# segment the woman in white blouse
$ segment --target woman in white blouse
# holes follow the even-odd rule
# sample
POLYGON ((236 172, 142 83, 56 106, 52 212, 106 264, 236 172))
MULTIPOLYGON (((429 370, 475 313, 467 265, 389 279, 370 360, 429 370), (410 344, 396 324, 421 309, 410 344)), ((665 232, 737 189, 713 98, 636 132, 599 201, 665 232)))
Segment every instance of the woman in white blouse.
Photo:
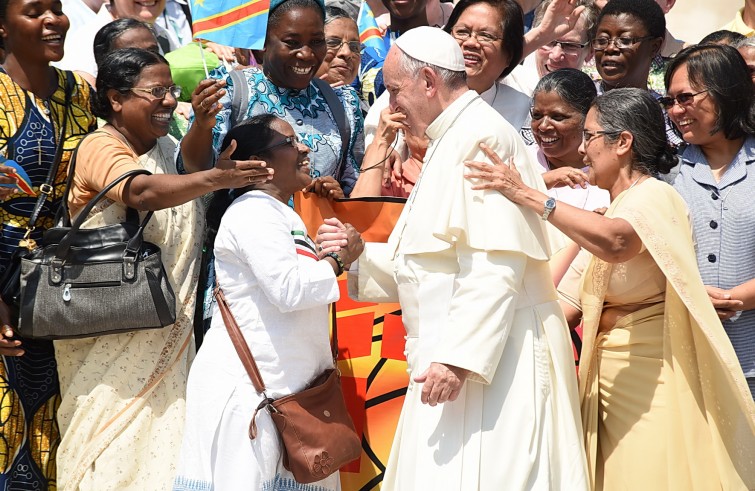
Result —
MULTIPOLYGON (((266 114, 252 117, 228 132, 222 147, 236 146, 233 155, 255 156, 274 170, 273 178, 264 184, 248 186, 223 215, 214 245, 216 278, 251 350, 266 386, 268 396, 275 399, 300 391, 332 364, 329 340, 328 305, 340 298, 336 277, 362 253, 363 245, 359 232, 346 224, 346 239, 338 252, 317 251, 301 219, 287 204, 290 196, 310 183, 308 147, 299 142, 293 128, 282 119, 266 114)), ((192 367, 188 381, 186 427, 175 489, 237 489, 241 482, 246 489, 289 489, 299 485, 282 465, 280 439, 267 411, 259 411, 256 420, 258 435, 250 441, 248 429, 252 415, 264 396, 256 392, 238 356, 216 307, 210 328, 192 367)), ((312 489, 337 490, 339 477, 336 473, 312 485, 312 489)))

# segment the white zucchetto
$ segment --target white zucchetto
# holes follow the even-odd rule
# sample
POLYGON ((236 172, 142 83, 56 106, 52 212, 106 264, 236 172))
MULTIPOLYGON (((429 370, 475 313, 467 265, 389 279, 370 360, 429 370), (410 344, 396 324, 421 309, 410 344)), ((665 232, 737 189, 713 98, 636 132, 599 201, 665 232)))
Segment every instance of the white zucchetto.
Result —
POLYGON ((451 35, 439 28, 426 26, 421 26, 409 30, 396 39, 394 44, 406 54, 420 61, 453 71, 465 71, 465 65, 462 51, 458 43, 451 35))

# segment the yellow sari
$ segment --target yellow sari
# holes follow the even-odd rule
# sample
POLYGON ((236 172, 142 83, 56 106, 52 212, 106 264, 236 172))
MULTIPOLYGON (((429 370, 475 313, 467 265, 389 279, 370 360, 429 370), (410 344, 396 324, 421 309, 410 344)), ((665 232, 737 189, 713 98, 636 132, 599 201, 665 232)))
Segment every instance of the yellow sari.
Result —
POLYGON ((755 406, 732 347, 708 297, 697 269, 691 229, 684 200, 669 186, 652 178, 617 196, 605 216, 623 218, 629 222, 642 240, 644 256, 632 259, 646 264, 652 260, 665 278, 665 285, 652 292, 655 274, 647 269, 626 267, 627 263, 609 264, 593 256, 582 276, 578 297, 583 317, 582 362, 579 369, 581 408, 588 464, 594 489, 649 489, 668 490, 755 489, 755 406), (604 305, 617 304, 613 284, 618 284, 624 298, 660 295, 661 301, 638 302, 636 298, 625 303, 645 306, 619 319, 610 331, 600 332, 598 326, 604 305))

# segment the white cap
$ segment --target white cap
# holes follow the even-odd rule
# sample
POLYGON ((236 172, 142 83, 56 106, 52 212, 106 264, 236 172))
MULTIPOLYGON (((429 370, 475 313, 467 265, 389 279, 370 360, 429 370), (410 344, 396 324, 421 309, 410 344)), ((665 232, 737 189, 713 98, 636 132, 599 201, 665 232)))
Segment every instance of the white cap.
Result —
POLYGON ((465 71, 465 65, 462 51, 458 43, 451 35, 439 28, 426 26, 421 26, 409 30, 397 38, 394 44, 406 54, 420 61, 453 71, 465 71))

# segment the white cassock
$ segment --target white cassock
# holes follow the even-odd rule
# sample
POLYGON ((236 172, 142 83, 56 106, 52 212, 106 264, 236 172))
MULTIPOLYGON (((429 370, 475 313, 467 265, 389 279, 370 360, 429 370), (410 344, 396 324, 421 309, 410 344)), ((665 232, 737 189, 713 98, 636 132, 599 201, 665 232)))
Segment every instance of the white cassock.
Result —
POLYGON ((426 130, 431 140, 419 180, 387 244, 368 243, 356 270, 349 278, 351 296, 366 301, 400 301, 407 334, 407 357, 412 379, 422 373, 432 361, 469 369, 471 373, 455 401, 432 407, 420 403, 422 384, 410 382, 382 486, 382 490, 584 490, 587 483, 573 354, 568 329, 550 276, 545 222, 533 212, 513 204, 498 192, 471 190, 472 183, 464 178, 466 160, 486 161, 477 143, 484 142, 505 159, 515 156, 525 184, 545 190, 514 128, 471 90, 452 103, 426 130))

